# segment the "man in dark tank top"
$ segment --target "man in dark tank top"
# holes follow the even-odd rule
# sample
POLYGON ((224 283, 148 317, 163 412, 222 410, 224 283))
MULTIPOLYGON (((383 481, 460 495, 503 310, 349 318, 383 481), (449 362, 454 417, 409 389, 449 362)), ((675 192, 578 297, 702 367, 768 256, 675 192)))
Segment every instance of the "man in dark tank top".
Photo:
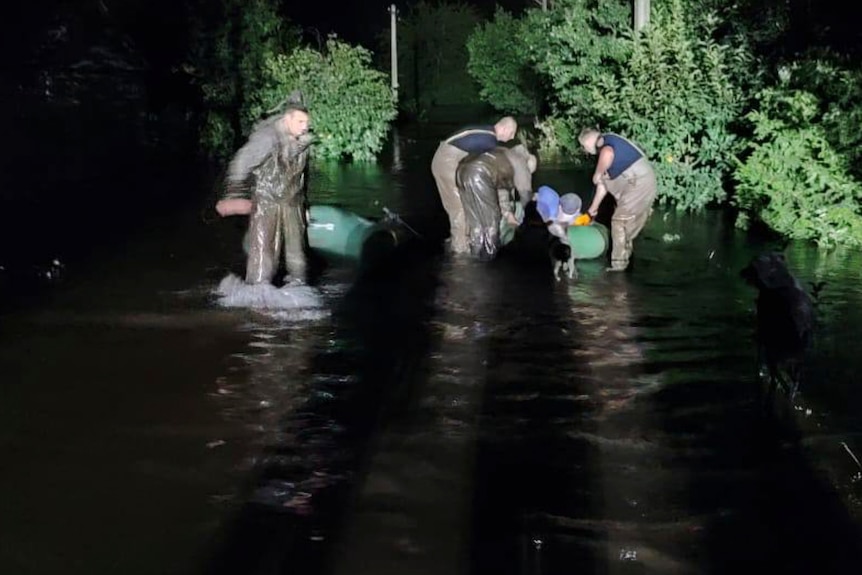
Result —
POLYGON ((643 151, 630 140, 613 133, 602 133, 592 128, 585 128, 579 135, 579 143, 588 154, 598 156, 592 179, 596 189, 593 200, 588 210, 590 216, 595 217, 604 198, 609 193, 616 199, 616 205, 611 222, 611 232, 612 246, 610 271, 623 271, 628 267, 633 250, 633 242, 642 230, 650 216, 657 191, 656 177, 652 167, 643 151))

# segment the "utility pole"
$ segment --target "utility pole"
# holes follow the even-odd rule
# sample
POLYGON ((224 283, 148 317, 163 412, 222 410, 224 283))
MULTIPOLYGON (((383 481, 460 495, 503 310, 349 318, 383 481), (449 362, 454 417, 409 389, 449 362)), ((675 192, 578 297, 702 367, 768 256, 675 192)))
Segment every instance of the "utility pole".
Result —
POLYGON ((634 0, 634 24, 635 32, 640 32, 645 26, 649 24, 650 6, 650 0, 634 0))
POLYGON ((397 9, 395 4, 391 4, 389 10, 390 14, 391 40, 391 87, 393 100, 398 101, 398 74, 397 51, 397 34, 396 30, 397 24, 397 9))

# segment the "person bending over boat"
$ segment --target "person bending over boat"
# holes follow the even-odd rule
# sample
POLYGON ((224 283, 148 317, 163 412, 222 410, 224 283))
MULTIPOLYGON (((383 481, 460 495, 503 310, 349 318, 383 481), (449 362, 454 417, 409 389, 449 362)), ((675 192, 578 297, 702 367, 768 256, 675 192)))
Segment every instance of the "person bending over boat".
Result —
POLYGON ((568 227, 572 225, 580 214, 582 203, 580 197, 573 193, 568 193, 561 196, 554 190, 548 186, 540 186, 535 195, 536 207, 537 211, 542 218, 550 233, 558 238, 565 244, 569 245, 568 227))
POLYGON ((523 208, 528 202, 532 194, 532 174, 536 168, 536 158, 521 144, 512 148, 498 147, 486 152, 468 155, 460 162, 456 171, 456 186, 462 203, 469 250, 471 255, 485 261, 495 258, 501 245, 501 231, 504 226, 518 226, 523 216, 523 208))
POLYGON ((507 116, 502 118, 493 125, 476 125, 463 127, 439 143, 432 160, 431 169, 442 203, 450 221, 450 250, 455 253, 465 253, 469 251, 464 211, 456 181, 456 171, 460 162, 470 154, 479 154, 493 150, 500 144, 511 141, 517 132, 518 126, 514 118, 507 116))
POLYGON ((595 217, 606 194, 610 193, 617 201, 611 222, 611 236, 612 242, 611 267, 607 271, 624 271, 628 266, 633 250, 633 241, 643 229, 651 213, 657 191, 656 176, 644 152, 630 140, 612 133, 601 133, 593 128, 585 128, 579 135, 579 143, 588 154, 598 156, 592 179, 596 191, 588 212, 591 217, 595 217))

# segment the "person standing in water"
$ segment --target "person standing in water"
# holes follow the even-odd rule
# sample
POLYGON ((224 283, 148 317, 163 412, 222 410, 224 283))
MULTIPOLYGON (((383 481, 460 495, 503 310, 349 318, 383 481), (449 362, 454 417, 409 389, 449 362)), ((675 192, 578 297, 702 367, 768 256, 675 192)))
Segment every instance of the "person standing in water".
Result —
POLYGON ((598 156, 592 179, 596 192, 587 213, 595 217, 604 198, 608 192, 617 200, 611 223, 612 253, 610 271, 624 271, 628 267, 633 250, 633 241, 643 229, 652 211, 652 205, 656 197, 657 189, 655 173, 644 152, 630 140, 612 133, 602 133, 593 128, 584 128, 577 139, 587 154, 598 156))
POLYGON ((282 253, 288 274, 285 285, 304 285, 307 281, 307 252, 308 248, 307 227, 307 159, 312 138, 309 132, 310 116, 294 93, 283 112, 262 121, 256 125, 244 146, 235 154, 228 168, 226 190, 215 209, 222 216, 245 214, 250 215, 245 282, 249 284, 271 283, 278 269, 279 258, 282 253))

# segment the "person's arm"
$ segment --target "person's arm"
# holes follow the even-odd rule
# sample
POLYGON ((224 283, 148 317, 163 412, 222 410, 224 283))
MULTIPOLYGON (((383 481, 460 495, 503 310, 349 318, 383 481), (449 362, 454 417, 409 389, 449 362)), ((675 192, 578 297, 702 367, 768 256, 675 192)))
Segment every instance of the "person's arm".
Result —
POLYGON ((557 222, 553 222, 548 225, 548 231, 554 236, 560 239, 560 241, 566 245, 569 245, 568 230, 568 226, 557 222))
POLYGON ((231 198, 224 198, 218 201, 215 207, 218 214, 223 217, 234 215, 248 215, 252 212, 253 205, 252 201, 246 198, 235 197, 231 198))
POLYGON ((236 190, 240 184, 246 180, 253 169, 260 165, 272 151, 275 146, 273 139, 274 135, 268 131, 260 131, 252 134, 247 142, 235 155, 229 165, 226 176, 228 187, 226 196, 237 196, 236 190))
POLYGON ((512 225, 517 226, 520 224, 515 214, 515 204, 512 199, 514 190, 502 188, 504 189, 498 189, 498 198, 502 216, 505 220, 512 225))
POLYGON ((608 146, 604 146, 600 150, 592 179, 593 185, 598 185, 606 174, 614 159, 614 151, 612 147, 608 146))
POLYGON ((247 142, 235 155, 229 165, 226 176, 226 184, 221 199, 217 202, 215 209, 220 216, 224 217, 234 215, 247 215, 251 213, 253 206, 249 190, 243 185, 253 169, 264 161, 273 148, 272 133, 262 131, 253 133, 247 142))
POLYGON ((595 193, 592 201, 587 213, 594 218, 597 214, 600 206, 603 200, 607 193, 607 189, 603 183, 599 181, 595 188, 595 193))

